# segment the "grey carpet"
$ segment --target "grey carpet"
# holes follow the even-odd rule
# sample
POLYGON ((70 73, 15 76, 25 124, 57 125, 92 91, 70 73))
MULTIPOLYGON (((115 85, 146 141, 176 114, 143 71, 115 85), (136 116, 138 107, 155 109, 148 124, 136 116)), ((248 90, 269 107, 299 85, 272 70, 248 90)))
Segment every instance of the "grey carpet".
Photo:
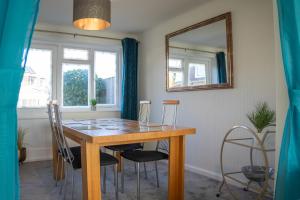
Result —
MULTIPOLYGON (((21 200, 59 200, 63 198, 59 193, 59 186, 55 188, 55 183, 52 177, 52 165, 51 161, 44 161, 40 162, 36 162, 26 163, 20 166, 21 188, 21 200)), ((216 198, 216 194, 220 183, 215 180, 189 172, 185 172, 185 200, 213 200, 217 199, 222 200, 228 200, 233 199, 229 194, 228 190, 225 187, 220 198, 216 198)), ((141 170, 141 200, 163 200, 167 199, 167 165, 164 163, 159 163, 160 188, 156 188, 156 180, 154 166, 153 162, 147 164, 148 178, 146 181, 143 168, 141 170)), ((126 169, 125 178, 125 194, 119 193, 119 200, 136 200, 136 176, 133 163, 131 162, 125 162, 126 169)), ((104 200, 115 200, 112 169, 108 168, 107 173, 108 178, 107 183, 107 193, 102 196, 104 200)), ((74 200, 81 200, 81 170, 77 170, 75 173, 75 179, 74 200)), ((239 188, 232 188, 239 195, 241 200, 255 199, 255 195, 250 192, 245 192, 239 188)), ((70 192, 70 186, 67 189, 67 199, 71 199, 70 192)))

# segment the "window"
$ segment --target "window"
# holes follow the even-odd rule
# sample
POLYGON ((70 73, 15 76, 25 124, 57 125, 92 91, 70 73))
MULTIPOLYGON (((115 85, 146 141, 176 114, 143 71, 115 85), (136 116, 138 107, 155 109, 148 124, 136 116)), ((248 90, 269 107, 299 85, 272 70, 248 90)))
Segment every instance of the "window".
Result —
POLYGON ((37 108, 46 107, 47 102, 51 99, 52 83, 51 74, 52 70, 52 50, 48 49, 31 48, 28 53, 27 61, 24 75, 20 91, 18 104, 18 108, 37 108))
POLYGON ((169 59, 169 67, 172 68, 180 68, 178 69, 182 68, 183 62, 181 59, 171 59, 173 58, 169 59))
POLYGON ((39 42, 30 49, 28 53, 27 62, 19 96, 18 108, 41 108, 45 109, 48 102, 52 99, 57 99, 59 103, 64 111, 89 111, 90 99, 95 98, 97 101, 97 106, 106 111, 119 109, 120 95, 121 47, 115 47, 103 49, 97 49, 90 45, 66 46, 56 43, 51 44, 47 43, 39 42))
POLYGON ((62 67, 62 77, 61 92, 63 107, 88 107, 90 103, 90 99, 95 98, 97 101, 97 105, 102 106, 117 106, 118 90, 119 55, 119 51, 104 51, 89 49, 63 48, 63 57, 61 65, 62 67))
POLYGON ((201 63, 189 63, 188 68, 189 68, 189 72, 188 81, 189 86, 196 85, 205 85, 207 81, 206 74, 206 65, 201 63))
POLYGON ((169 61, 169 87, 176 87, 183 86, 184 84, 183 61, 182 59, 174 58, 170 58, 169 61))
POLYGON ((113 52, 112 52, 95 51, 94 57, 95 57, 94 69, 95 73, 95 95, 97 102, 97 104, 115 104, 116 83, 117 67, 117 54, 113 52))
POLYGON ((64 53, 63 57, 64 59, 77 60, 86 60, 84 61, 88 60, 89 55, 87 50, 76 49, 64 48, 64 53))
POLYGON ((169 83, 170 87, 175 87, 182 86, 183 84, 183 72, 181 72, 169 71, 169 83))

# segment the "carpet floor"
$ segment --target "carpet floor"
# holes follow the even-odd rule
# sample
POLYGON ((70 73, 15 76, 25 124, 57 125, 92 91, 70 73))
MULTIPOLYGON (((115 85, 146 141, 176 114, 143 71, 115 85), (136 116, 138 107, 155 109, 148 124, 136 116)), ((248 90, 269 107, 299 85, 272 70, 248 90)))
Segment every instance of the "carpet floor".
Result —
MULTIPOLYGON (((25 163, 20 166, 21 188, 21 200, 58 200, 63 199, 59 192, 61 182, 56 188, 52 175, 52 165, 51 161, 43 161, 37 162, 25 163)), ((217 198, 216 195, 220 182, 197 174, 186 171, 185 174, 185 200, 229 200, 233 199, 225 186, 223 189, 221 197, 217 198)), ((141 200, 167 200, 167 174, 167 165, 164 163, 159 163, 159 168, 160 188, 156 188, 156 177, 153 163, 147 163, 148 178, 146 180, 143 168, 141 170, 141 200)), ((119 200, 136 200, 136 176, 133 163, 128 161, 129 162, 125 162, 125 193, 119 193, 119 200)), ((108 166, 107 171, 107 192, 103 196, 104 200, 115 200, 112 169, 108 166)), ((78 200, 82 199, 81 188, 81 170, 77 170, 75 173, 75 179, 74 200, 78 200)), ((232 190, 243 200, 249 200, 257 198, 253 192, 245 192, 240 188, 236 188, 232 186, 232 190)), ((66 188, 67 199, 71 199, 71 187, 66 188)), ((67 184, 69 187, 71 184, 67 184)))

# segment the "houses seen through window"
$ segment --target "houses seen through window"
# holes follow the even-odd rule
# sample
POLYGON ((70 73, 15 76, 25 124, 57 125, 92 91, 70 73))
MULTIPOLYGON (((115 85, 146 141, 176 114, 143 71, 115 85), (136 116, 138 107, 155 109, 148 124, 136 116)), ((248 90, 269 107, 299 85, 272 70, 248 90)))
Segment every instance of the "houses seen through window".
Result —
POLYGON ((37 108, 44 107, 51 98, 51 94, 52 86, 51 82, 52 56, 52 51, 47 49, 31 48, 28 53, 27 61, 19 95, 18 108, 37 108))

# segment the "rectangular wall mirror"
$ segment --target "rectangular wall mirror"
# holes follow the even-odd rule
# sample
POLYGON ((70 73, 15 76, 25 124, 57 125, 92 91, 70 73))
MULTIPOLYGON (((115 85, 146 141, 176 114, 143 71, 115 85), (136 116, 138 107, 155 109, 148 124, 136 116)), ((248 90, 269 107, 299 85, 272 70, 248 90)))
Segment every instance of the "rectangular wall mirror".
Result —
POLYGON ((221 15, 166 35, 166 50, 167 70, 166 77, 167 91, 171 92, 174 91, 201 90, 214 89, 224 89, 233 87, 233 69, 232 40, 232 36, 231 13, 226 13, 221 15))

